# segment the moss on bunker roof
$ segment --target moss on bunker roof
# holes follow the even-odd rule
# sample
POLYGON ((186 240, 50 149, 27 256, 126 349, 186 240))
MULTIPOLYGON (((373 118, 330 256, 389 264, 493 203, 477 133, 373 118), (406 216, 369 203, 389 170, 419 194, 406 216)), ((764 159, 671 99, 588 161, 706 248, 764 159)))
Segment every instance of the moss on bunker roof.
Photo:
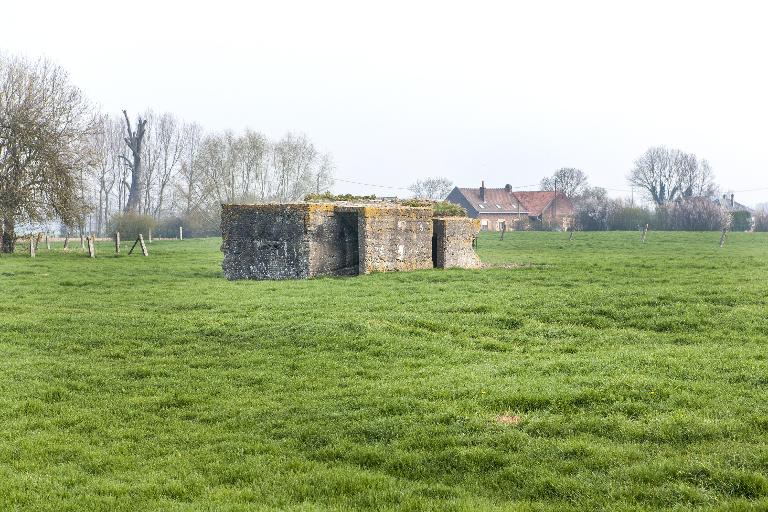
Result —
POLYGON ((319 203, 296 202, 294 203, 270 203, 248 204, 222 204, 222 208, 226 210, 284 211, 288 210, 323 211, 358 212, 367 215, 373 215, 378 212, 385 213, 397 212, 403 214, 407 214, 407 212, 431 212, 431 207, 418 207, 406 206, 395 203, 378 202, 370 203, 347 202, 319 203))

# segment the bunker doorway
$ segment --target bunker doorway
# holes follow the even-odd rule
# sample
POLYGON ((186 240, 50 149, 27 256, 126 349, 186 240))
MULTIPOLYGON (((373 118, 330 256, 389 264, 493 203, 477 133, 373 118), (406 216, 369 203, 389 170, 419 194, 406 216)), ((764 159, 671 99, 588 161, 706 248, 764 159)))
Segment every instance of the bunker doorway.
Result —
POLYGON ((339 267, 336 272, 339 275, 358 275, 360 255, 359 248, 359 232, 358 213, 354 212, 335 212, 339 222, 339 236, 337 239, 337 247, 340 263, 339 267))

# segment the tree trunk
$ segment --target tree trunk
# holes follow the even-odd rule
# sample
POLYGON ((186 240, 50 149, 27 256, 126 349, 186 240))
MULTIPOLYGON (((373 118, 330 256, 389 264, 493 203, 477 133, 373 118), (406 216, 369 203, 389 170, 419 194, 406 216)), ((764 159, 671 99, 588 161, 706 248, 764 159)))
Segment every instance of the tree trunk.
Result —
POLYGON ((2 225, 2 235, 0 238, 0 253, 14 253, 16 241, 15 228, 15 224, 12 218, 4 218, 2 225))
POLYGON ((133 162, 133 168, 131 169, 132 179, 125 210, 126 213, 132 213, 136 214, 140 213, 140 207, 142 191, 142 181, 141 158, 140 154, 135 154, 133 162))
POLYGON ((141 146, 145 131, 146 119, 142 120, 140 115, 138 121, 137 130, 133 133, 127 111, 123 110, 126 126, 126 130, 127 136, 124 140, 131 151, 132 160, 128 161, 131 172, 131 182, 127 202, 125 208, 125 213, 137 214, 141 212, 141 205, 144 175, 142 167, 141 154, 141 146))

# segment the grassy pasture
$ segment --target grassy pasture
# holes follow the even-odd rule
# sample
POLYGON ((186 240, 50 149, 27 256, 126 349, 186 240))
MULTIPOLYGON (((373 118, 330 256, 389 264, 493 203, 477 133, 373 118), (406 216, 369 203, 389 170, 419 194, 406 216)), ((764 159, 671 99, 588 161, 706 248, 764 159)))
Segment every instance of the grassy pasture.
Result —
POLYGON ((280 282, 227 282, 220 272, 219 239, 156 242, 150 246, 150 256, 112 256, 109 243, 99 244, 99 258, 90 261, 79 250, 0 257, 0 510, 537 510, 768 509, 768 235, 732 233, 724 249, 718 248, 719 233, 651 233, 643 246, 637 233, 577 233, 570 243, 564 233, 532 233, 482 234, 478 249, 483 261, 507 266, 479 271, 439 270, 280 282), (501 415, 518 416, 510 425, 495 421, 501 415))

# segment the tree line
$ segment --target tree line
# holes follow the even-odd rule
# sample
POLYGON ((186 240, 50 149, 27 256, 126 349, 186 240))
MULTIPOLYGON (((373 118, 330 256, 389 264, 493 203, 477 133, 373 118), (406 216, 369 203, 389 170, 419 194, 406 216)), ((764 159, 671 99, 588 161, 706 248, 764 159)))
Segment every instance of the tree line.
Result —
POLYGON ((254 130, 208 132, 197 123, 184 121, 169 113, 145 112, 133 119, 126 111, 112 115, 101 113, 70 80, 66 71, 47 59, 30 60, 20 57, 0 57, 0 252, 13 252, 18 228, 60 222, 64 230, 106 234, 122 224, 163 225, 184 225, 188 232, 218 233, 220 203, 298 200, 308 193, 326 191, 333 183, 334 164, 331 155, 320 151, 304 134, 288 133, 278 140, 271 140, 265 135, 254 130))
POLYGON ((587 174, 577 168, 560 168, 553 176, 544 178, 539 185, 544 190, 559 190, 570 198, 575 207, 574 222, 576 229, 589 230, 632 230, 647 224, 658 230, 706 231, 727 228, 738 230, 768 230, 768 221, 765 213, 759 211, 752 215, 747 212, 729 211, 720 191, 714 180, 714 174, 708 161, 678 149, 658 146, 650 148, 636 160, 627 178, 628 184, 638 188, 651 203, 651 207, 637 205, 633 198, 610 198, 605 188, 590 186, 587 174))

